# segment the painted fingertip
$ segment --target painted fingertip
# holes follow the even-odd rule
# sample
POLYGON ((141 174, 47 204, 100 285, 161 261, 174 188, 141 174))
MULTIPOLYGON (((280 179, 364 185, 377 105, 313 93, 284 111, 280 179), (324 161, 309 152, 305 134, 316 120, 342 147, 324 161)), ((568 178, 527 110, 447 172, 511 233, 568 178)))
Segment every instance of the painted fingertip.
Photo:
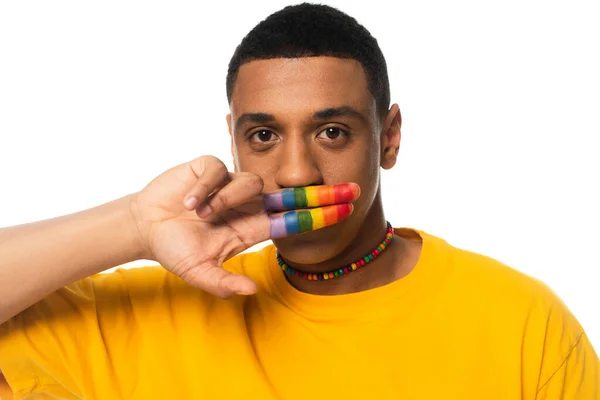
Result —
POLYGON ((354 206, 350 203, 345 203, 347 204, 343 204, 337 205, 338 218, 338 222, 343 220, 345 219, 352 214, 354 210, 354 206))
POLYGON ((349 189, 352 193, 353 200, 356 200, 359 196, 360 198, 361 191, 360 187, 358 184, 354 183, 349 183, 349 189))
POLYGON ((348 203, 355 200, 359 197, 360 193, 360 188, 357 184, 353 183, 344 183, 346 184, 341 184, 333 186, 334 192, 334 204, 348 203))

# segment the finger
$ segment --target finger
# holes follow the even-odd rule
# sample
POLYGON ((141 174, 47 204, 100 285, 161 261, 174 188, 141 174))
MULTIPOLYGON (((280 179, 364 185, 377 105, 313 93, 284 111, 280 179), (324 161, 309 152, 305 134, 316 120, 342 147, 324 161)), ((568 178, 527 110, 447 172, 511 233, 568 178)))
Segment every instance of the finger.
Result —
POLYGON ((186 281, 192 285, 217 296, 223 298, 228 298, 234 295, 250 295, 257 292, 258 288, 255 282, 246 276, 230 273, 215 263, 213 264, 205 264, 189 270, 181 277, 186 281))
POLYGON ((230 182, 210 196, 207 202, 207 207, 201 207, 197 215, 202 218, 206 218, 211 214, 217 214, 228 209, 230 209, 245 203, 258 196, 262 192, 264 184, 262 179, 258 175, 251 173, 238 173, 234 174, 230 174, 230 182))
POLYGON ((288 188, 272 193, 264 195, 264 205, 266 211, 281 211, 299 208, 307 208, 318 207, 337 204, 348 203, 357 199, 360 194, 360 189, 358 185, 354 183, 343 183, 345 184, 331 185, 314 186, 295 188, 288 188))
POLYGON ((354 208, 351 203, 345 203, 303 210, 290 211, 280 214, 269 215, 270 229, 270 238, 275 239, 306 232, 317 230, 337 223, 345 219, 352 214, 354 208))
POLYGON ((219 187, 224 185, 229 178, 229 174, 225 165, 220 160, 215 157, 209 156, 205 156, 196 159, 188 163, 192 171, 197 178, 196 182, 185 198, 184 203, 185 208, 191 211, 206 201, 210 194, 219 187))

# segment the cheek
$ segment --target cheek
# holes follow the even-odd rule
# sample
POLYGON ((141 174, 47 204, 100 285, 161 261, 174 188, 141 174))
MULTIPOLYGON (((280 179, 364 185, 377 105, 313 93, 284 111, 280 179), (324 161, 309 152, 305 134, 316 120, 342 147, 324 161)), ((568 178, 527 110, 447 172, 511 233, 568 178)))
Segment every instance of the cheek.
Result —
POLYGON ((355 179, 359 179, 364 182, 371 182, 378 179, 379 171, 379 144, 375 137, 369 137, 365 135, 361 137, 351 146, 345 151, 339 154, 335 154, 335 160, 331 159, 333 155, 329 155, 330 159, 328 164, 333 165, 336 169, 339 175, 349 175, 355 179))
POLYGON ((264 155, 258 156, 254 154, 242 151, 238 151, 236 154, 236 158, 235 162, 238 172, 249 172, 257 175, 264 181, 264 191, 267 192, 272 191, 277 189, 274 179, 276 175, 278 163, 273 155, 264 155))
POLYGON ((327 155, 322 160, 320 168, 326 182, 337 183, 354 182, 360 185, 363 193, 366 194, 373 188, 378 186, 379 168, 378 159, 377 155, 368 153, 368 151, 362 151, 360 152, 353 152, 342 155, 327 155))
POLYGON ((277 162, 269 157, 245 157, 242 155, 238 155, 238 166, 240 172, 250 172, 258 175, 267 183, 268 179, 273 177, 277 170, 277 162))
POLYGON ((278 160, 277 149, 264 153, 255 153, 242 138, 238 138, 234 143, 235 163, 239 172, 248 172, 256 174, 263 180, 264 186, 263 192, 267 193, 279 189, 275 181, 278 169, 278 160))
POLYGON ((239 172, 254 172, 249 168, 254 164, 252 161, 252 157, 248 154, 248 150, 245 144, 242 139, 239 138, 234 141, 234 160, 239 172))
POLYGON ((357 149, 341 159, 328 163, 335 167, 336 180, 350 181, 357 183, 361 189, 361 195, 356 204, 359 208, 369 209, 377 194, 380 182, 380 153, 374 149, 379 149, 377 141, 375 140, 368 143, 364 143, 357 149))

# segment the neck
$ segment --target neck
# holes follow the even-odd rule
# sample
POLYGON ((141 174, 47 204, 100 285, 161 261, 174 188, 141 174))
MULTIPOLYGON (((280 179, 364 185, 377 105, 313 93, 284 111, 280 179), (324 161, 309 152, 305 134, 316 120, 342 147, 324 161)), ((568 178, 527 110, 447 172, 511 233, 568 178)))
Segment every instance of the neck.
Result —
MULTIPOLYGON (((363 267, 346 275, 329 280, 312 281, 296 276, 285 274, 288 281, 299 290, 307 293, 323 295, 331 295, 351 293, 370 289, 387 284, 399 278, 402 262, 406 257, 406 245, 404 240, 395 234, 390 245, 375 259, 363 267)), ((387 231, 387 225, 384 215, 380 195, 377 195, 367 216, 357 235, 342 252, 324 262, 316 264, 299 264, 286 261, 288 265, 302 271, 315 273, 324 272, 347 265, 368 254, 384 239, 387 231)))

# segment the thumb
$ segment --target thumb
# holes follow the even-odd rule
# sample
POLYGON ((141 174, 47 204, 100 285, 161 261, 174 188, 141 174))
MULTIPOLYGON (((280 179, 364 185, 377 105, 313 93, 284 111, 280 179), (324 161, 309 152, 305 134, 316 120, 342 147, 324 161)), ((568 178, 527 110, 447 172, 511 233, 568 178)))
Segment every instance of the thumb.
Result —
POLYGON ((225 270, 214 261, 207 261, 201 265, 193 267, 181 274, 181 278, 190 284, 212 294, 225 299, 236 295, 250 295, 257 292, 258 288, 255 282, 246 276, 235 274, 225 270))

